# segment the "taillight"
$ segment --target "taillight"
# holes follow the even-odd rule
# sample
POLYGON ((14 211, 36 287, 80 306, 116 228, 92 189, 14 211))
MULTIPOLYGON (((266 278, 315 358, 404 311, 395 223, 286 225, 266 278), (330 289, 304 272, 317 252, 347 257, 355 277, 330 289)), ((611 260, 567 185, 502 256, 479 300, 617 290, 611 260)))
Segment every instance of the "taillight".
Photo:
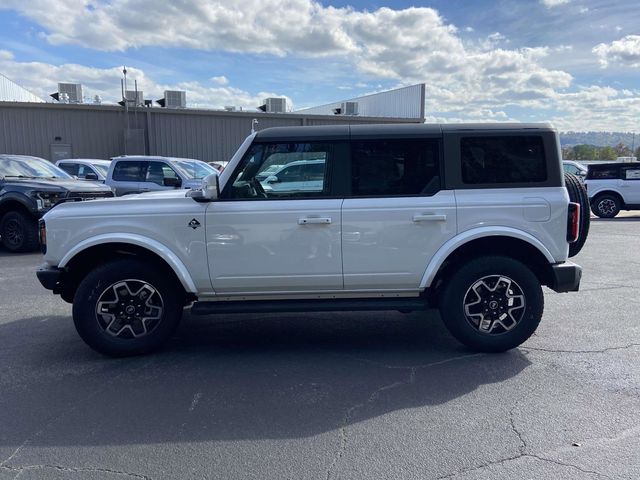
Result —
POLYGON ((579 236, 580 214, 580 204, 572 202, 570 201, 568 211, 567 236, 567 240, 569 243, 573 243, 577 241, 579 236))
POLYGON ((47 248, 47 244, 46 227, 44 219, 40 219, 38 223, 39 241, 41 253, 46 254, 47 248))

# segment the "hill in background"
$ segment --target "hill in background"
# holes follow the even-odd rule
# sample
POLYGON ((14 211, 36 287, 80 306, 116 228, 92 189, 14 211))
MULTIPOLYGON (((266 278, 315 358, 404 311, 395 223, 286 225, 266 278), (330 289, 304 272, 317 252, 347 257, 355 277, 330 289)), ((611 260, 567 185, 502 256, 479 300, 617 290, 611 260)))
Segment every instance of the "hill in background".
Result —
POLYGON ((640 144, 640 135, 636 134, 634 143, 634 134, 627 132, 569 132, 560 132, 560 139, 562 147, 569 147, 577 145, 609 146, 613 147, 621 143, 630 147, 633 145, 637 148, 640 144))

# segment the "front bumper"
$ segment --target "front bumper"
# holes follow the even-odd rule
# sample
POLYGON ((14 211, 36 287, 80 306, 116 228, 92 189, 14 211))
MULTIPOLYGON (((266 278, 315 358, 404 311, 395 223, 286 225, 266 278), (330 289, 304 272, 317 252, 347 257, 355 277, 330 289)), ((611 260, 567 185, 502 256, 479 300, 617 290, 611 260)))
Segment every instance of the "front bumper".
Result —
POLYGON ((61 280, 62 274, 62 270, 58 268, 50 266, 46 264, 39 267, 36 273, 38 279, 42 285, 46 289, 51 290, 55 293, 59 293, 62 287, 61 280))
POLYGON ((552 274, 551 283, 548 287, 557 292, 569 292, 578 291, 579 289, 582 273, 582 268, 578 265, 571 262, 566 262, 564 263, 552 265, 552 274))

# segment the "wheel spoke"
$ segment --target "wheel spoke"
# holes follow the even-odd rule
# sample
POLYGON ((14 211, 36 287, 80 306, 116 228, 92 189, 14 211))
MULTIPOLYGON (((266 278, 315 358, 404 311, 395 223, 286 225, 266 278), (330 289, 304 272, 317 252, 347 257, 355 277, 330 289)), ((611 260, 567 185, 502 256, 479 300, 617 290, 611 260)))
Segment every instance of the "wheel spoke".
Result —
POLYGON ((163 301, 158 291, 150 284, 142 280, 128 279, 111 285, 103 291, 96 305, 96 317, 101 327, 107 334, 121 338, 139 338, 148 334, 154 330, 160 322, 164 309, 163 301))
POLYGON ((471 325, 479 331, 488 334, 499 334, 507 332, 514 328, 523 317, 526 304, 524 294, 520 286, 512 279, 503 275, 490 275, 482 278, 473 283, 466 292, 463 303, 465 316, 471 325))

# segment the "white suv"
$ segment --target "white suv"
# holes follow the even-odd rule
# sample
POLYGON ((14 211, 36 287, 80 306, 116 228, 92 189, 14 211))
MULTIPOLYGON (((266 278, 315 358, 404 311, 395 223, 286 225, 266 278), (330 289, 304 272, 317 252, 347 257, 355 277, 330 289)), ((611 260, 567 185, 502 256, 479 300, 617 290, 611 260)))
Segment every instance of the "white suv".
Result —
POLYGON ((592 212, 600 218, 613 218, 622 210, 640 210, 640 162, 624 163, 612 163, 606 163, 589 165, 585 183, 586 184, 592 212))
POLYGON ((155 349, 173 333, 187 305, 193 314, 290 311, 373 310, 410 311, 438 307, 451 334, 471 348, 484 351, 503 351, 523 343, 535 330, 543 314, 543 284, 561 293, 579 289, 581 267, 567 261, 570 242, 577 240, 581 213, 565 189, 556 131, 548 125, 499 124, 493 125, 386 125, 270 128, 247 137, 222 174, 205 177, 201 190, 160 192, 79 205, 61 204, 46 215, 41 225, 46 264, 37 272, 42 284, 73 304, 73 318, 79 334, 92 348, 110 355, 138 354, 155 349), (314 162, 320 170, 317 189, 268 189, 257 179, 271 164, 290 165, 294 162, 314 162))

